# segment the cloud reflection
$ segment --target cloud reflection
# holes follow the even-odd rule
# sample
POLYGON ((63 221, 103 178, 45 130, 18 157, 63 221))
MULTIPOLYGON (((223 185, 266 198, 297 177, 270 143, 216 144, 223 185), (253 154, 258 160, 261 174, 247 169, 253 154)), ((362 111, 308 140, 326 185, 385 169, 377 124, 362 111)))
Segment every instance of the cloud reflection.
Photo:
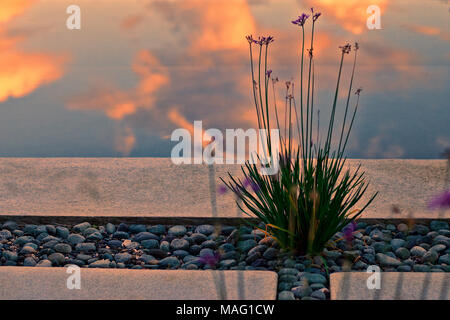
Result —
POLYGON ((58 55, 43 53, 29 53, 19 49, 19 43, 24 40, 24 36, 20 37, 12 37, 8 35, 7 28, 8 23, 16 17, 21 15, 26 10, 36 1, 33 0, 19 0, 2 2, 0 14, 0 89, 0 103, 5 101, 12 97, 16 98, 25 96, 32 92, 42 85, 50 83, 62 77, 64 64, 68 61, 68 55, 58 55))

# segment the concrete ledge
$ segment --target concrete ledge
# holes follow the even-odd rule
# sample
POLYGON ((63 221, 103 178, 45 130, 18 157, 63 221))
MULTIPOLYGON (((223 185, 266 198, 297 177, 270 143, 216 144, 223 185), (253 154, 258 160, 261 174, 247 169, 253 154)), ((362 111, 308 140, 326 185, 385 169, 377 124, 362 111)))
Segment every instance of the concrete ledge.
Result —
POLYGON ((67 273, 67 268, 11 267, 0 267, 0 300, 218 300, 222 298, 229 300, 272 300, 276 299, 277 283, 277 273, 268 271, 220 271, 156 270, 106 269, 93 269, 81 268, 81 289, 67 289, 67 279, 74 274, 67 273), (220 288, 227 288, 220 293, 216 288, 216 282, 226 284, 220 288))
MULTIPOLYGON (((174 165, 168 158, 0 158, 0 200, 1 206, 0 215, 11 216, 80 216, 91 217, 95 216, 138 217, 227 218, 246 218, 236 206, 234 196, 229 192, 223 195, 217 194, 217 187, 222 183, 219 177, 227 177, 228 172, 242 178, 240 165, 216 165, 212 167, 204 165, 174 165)), ((376 191, 380 191, 379 195, 363 214, 364 218, 450 218, 450 210, 442 211, 428 211, 427 204, 431 198, 443 191, 447 160, 398 160, 394 159, 374 160, 348 159, 347 164, 352 171, 361 163, 361 170, 366 172, 370 185, 360 205, 376 191)))
MULTIPOLYGON (((119 223, 136 224, 147 224, 152 225, 156 224, 173 225, 191 225, 210 224, 231 225, 235 226, 252 222, 259 223, 258 219, 246 216, 242 218, 226 217, 200 217, 156 216, 148 217, 128 215, 129 216, 64 216, 42 215, 26 215, 22 216, 14 215, 0 215, 0 224, 9 221, 14 221, 20 225, 33 224, 42 224, 73 225, 84 222, 88 222, 95 225, 100 225, 108 223, 121 224, 119 223)), ((380 223, 389 224, 410 223, 427 225, 434 220, 447 221, 450 225, 450 218, 412 218, 408 219, 404 218, 388 218, 384 219, 380 218, 360 218, 357 222, 365 222, 369 224, 376 224, 380 223)))
POLYGON ((418 273, 384 272, 380 273, 381 277, 381 284, 380 289, 368 289, 367 284, 368 279, 374 273, 358 272, 339 272, 330 275, 330 286, 331 300, 446 300, 450 299, 450 273, 418 273))

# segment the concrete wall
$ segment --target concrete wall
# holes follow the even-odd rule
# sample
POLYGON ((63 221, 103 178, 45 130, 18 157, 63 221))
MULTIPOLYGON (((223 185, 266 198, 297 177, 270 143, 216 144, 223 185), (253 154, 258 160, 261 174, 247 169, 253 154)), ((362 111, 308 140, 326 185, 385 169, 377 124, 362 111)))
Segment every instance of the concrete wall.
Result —
MULTIPOLYGON (((233 196, 229 193, 224 195, 215 194, 215 190, 220 183, 220 177, 226 177, 228 171, 242 177, 239 165, 215 166, 213 172, 206 165, 187 165, 177 166, 171 163, 170 159, 157 158, 7 158, 0 158, 0 215, 101 216, 135 216, 212 217, 242 217, 235 204, 233 196), (214 181, 212 189, 210 181, 214 181)), ((364 214, 365 218, 396 218, 419 217, 423 218, 450 217, 450 212, 429 211, 426 206, 430 198, 443 191, 446 172, 446 160, 349 160, 348 164, 353 171, 360 162, 371 184, 366 198, 376 190, 380 192, 379 196, 364 214), (399 209, 400 213, 393 213, 392 209, 394 205, 399 209)))

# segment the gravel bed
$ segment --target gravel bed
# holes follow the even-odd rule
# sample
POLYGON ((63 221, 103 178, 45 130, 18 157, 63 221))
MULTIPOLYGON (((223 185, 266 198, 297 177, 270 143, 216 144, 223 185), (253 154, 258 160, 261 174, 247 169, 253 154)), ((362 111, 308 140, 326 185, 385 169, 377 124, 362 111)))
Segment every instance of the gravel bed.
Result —
POLYGON ((353 227, 350 239, 346 230, 335 235, 336 247, 325 249, 320 257, 295 256, 278 248, 277 244, 273 239, 266 237, 262 231, 245 226, 215 226, 211 225, 189 226, 178 225, 174 226, 157 225, 127 224, 114 225, 110 223, 100 226, 92 225, 86 222, 71 226, 63 225, 19 225, 11 220, 0 225, 0 266, 63 266, 69 264, 92 268, 171 269, 270 270, 278 272, 278 298, 283 300, 304 299, 329 299, 329 287, 328 274, 350 270, 365 271, 369 265, 378 265, 383 271, 420 272, 450 272, 450 232, 448 223, 444 221, 433 221, 428 225, 418 224, 409 226, 405 224, 374 224, 358 223, 353 227))

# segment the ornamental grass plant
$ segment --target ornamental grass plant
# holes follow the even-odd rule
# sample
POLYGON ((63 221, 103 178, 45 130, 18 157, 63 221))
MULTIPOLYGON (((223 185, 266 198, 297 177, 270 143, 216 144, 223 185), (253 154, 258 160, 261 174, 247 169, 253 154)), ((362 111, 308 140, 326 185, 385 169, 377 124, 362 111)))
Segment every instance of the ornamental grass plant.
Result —
POLYGON ((349 44, 340 47, 340 62, 337 74, 337 80, 326 136, 322 137, 320 133, 320 111, 315 109, 314 101, 315 81, 314 50, 314 33, 317 21, 321 14, 311 9, 310 16, 304 13, 291 23, 300 28, 301 36, 299 102, 295 99, 295 87, 293 81, 287 81, 285 85, 286 89, 284 114, 279 113, 276 103, 276 87, 279 81, 268 67, 268 50, 274 40, 271 36, 254 39, 251 35, 246 37, 249 44, 251 74, 253 83, 252 91, 259 128, 268 133, 264 136, 266 148, 257 155, 259 163, 273 164, 276 156, 278 161, 278 170, 273 176, 260 173, 260 164, 247 161, 242 167, 243 179, 229 175, 229 179, 222 179, 225 184, 237 197, 237 204, 244 213, 255 217, 265 224, 265 234, 275 239, 281 247, 299 254, 317 255, 328 245, 335 234, 359 217, 375 198, 376 192, 360 208, 356 207, 367 190, 368 184, 359 166, 352 172, 345 166, 346 160, 345 151, 358 108, 361 89, 355 90, 356 100, 353 108, 349 107, 353 89, 353 83, 359 46, 356 42, 353 47, 349 44), (342 71, 345 57, 353 54, 353 65, 344 108, 343 124, 338 127, 336 123, 336 116, 342 71), (309 48, 305 48, 305 30, 308 21, 311 21, 311 33, 309 43, 309 48), (276 155, 271 147, 273 139, 278 139, 279 150, 276 155), (272 137, 270 129, 278 128, 279 137, 272 137), (272 104, 268 102, 273 95, 272 104))

